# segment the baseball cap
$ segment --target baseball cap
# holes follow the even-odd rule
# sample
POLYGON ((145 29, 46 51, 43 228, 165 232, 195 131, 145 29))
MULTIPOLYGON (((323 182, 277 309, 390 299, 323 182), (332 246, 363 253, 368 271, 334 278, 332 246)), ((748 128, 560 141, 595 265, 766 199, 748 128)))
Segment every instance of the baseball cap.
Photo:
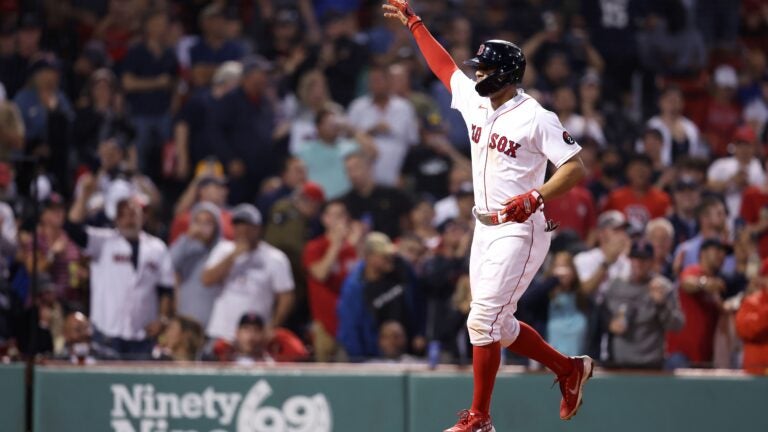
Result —
POLYGON ((237 326, 241 327, 245 325, 255 325, 260 328, 264 328, 264 322, 263 318, 259 315, 253 312, 249 312, 242 315, 237 326))
POLYGON ((370 232, 365 238, 364 247, 365 253, 371 253, 393 255, 396 251, 395 246, 386 234, 379 232, 370 232))
POLYGON ((221 64, 216 70, 212 78, 213 85, 220 85, 229 81, 238 80, 243 76, 243 66, 240 62, 234 61, 228 61, 221 64))
POLYGON ((322 188, 319 184, 309 181, 308 181, 301 187, 301 195, 307 198, 317 202, 321 203, 325 201, 325 197, 324 192, 322 188))
POLYGON ((458 196, 474 195, 474 190, 472 182, 466 181, 460 184, 456 194, 458 196))
POLYGON ((755 132, 753 128, 748 125, 742 125, 737 128, 734 134, 733 139, 733 143, 746 143, 751 144, 755 142, 757 137, 755 132))
POLYGON ((715 69, 714 76, 714 81, 717 86, 721 87, 730 88, 734 88, 738 87, 738 77, 735 70, 732 66, 728 65, 720 65, 715 69))
POLYGON ((700 252, 712 247, 720 248, 722 250, 727 254, 732 252, 731 246, 715 238, 704 239, 700 247, 700 252))
POLYGON ((628 225, 626 218, 623 213, 617 210, 608 210, 599 215, 597 222, 597 228, 601 229, 606 228, 626 228, 628 225))
POLYGON ((265 58, 259 55, 251 55, 246 57, 242 60, 243 68, 243 76, 251 72, 256 71, 268 72, 272 71, 273 67, 272 63, 265 58))
POLYGON ((233 224, 238 223, 244 223, 252 225, 262 225, 262 218, 261 214, 257 208, 251 204, 243 203, 238 205, 232 209, 232 220, 233 224))
POLYGON ((649 242, 641 240, 633 243, 630 250, 629 257, 632 258, 648 259, 654 257, 654 248, 649 242))

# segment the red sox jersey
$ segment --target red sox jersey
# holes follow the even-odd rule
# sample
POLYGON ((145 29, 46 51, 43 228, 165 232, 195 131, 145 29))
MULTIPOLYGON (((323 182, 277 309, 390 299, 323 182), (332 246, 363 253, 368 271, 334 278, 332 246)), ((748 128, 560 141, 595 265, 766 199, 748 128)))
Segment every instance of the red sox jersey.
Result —
POLYGON ((475 205, 478 211, 483 213, 503 210, 506 199, 543 186, 548 160, 558 168, 579 152, 581 148, 564 128, 555 114, 545 109, 532 97, 519 90, 517 95, 494 111, 490 99, 477 94, 474 81, 457 69, 451 77, 452 107, 461 113, 465 121, 471 141, 471 149, 475 205))

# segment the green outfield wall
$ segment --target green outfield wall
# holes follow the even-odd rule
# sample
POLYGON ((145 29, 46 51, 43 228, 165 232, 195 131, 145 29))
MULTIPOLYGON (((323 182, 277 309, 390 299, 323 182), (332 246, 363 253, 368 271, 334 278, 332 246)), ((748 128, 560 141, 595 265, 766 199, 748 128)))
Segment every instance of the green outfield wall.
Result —
POLYGON ((0 431, 7 432, 23 432, 25 423, 26 392, 25 379, 25 365, 21 364, 16 364, 4 365, 0 364, 0 431))
MULTIPOLYGON (((35 374, 34 395, 34 431, 39 432, 312 432, 440 432, 455 420, 454 413, 469 404, 471 397, 471 377, 465 373, 424 372, 348 369, 261 370, 200 368, 100 368, 38 367, 35 374)), ((550 375, 528 374, 501 374, 497 383, 493 412, 497 432, 602 432, 727 432, 768 431, 768 379, 737 376, 727 378, 599 374, 588 386, 582 411, 569 423, 558 419, 559 392, 550 375)))

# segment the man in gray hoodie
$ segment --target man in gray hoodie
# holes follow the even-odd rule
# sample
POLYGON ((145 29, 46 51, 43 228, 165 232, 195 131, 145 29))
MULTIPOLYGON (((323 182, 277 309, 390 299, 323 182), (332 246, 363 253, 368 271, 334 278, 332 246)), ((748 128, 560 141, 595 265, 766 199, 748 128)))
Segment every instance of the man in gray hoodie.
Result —
POLYGON ((633 244, 629 255, 631 268, 629 280, 615 279, 609 281, 601 311, 602 323, 610 336, 607 351, 606 366, 627 368, 661 369, 664 359, 665 332, 680 329, 684 322, 684 316, 679 304, 677 294, 671 282, 662 276, 652 273, 654 252, 651 243, 639 241, 633 244))
POLYGON ((177 313, 196 319, 203 327, 207 326, 215 299, 222 289, 218 286, 206 287, 201 280, 201 275, 213 246, 217 244, 221 235, 221 215, 220 210, 214 203, 202 202, 192 207, 189 230, 173 244, 170 251, 178 282, 177 305, 177 313))

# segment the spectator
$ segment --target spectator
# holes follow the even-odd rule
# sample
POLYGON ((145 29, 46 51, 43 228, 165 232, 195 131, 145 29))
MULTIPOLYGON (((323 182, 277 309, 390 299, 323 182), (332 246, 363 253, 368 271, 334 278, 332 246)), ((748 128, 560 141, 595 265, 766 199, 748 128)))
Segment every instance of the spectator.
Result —
POLYGON ((674 178, 675 174, 674 168, 664 163, 662 159, 663 136, 659 130, 649 128, 644 131, 641 138, 641 143, 642 153, 646 155, 650 158, 652 166, 653 178, 654 185, 659 189, 666 190, 674 178))
POLYGON ((409 217, 411 229, 411 233, 426 250, 431 252, 437 249, 441 242, 441 238, 440 234, 433 224, 435 214, 433 205, 431 201, 427 199, 422 199, 415 203, 410 213, 409 217))
POLYGON ((86 202, 96 190, 96 180, 90 176, 82 180, 82 195, 78 197, 70 210, 69 223, 65 227, 69 236, 91 259, 91 293, 90 303, 95 339, 119 353, 121 357, 127 359, 149 355, 153 345, 153 339, 159 335, 164 321, 171 317, 174 280, 172 261, 165 244, 159 239, 143 231, 143 209, 134 197, 119 200, 116 207, 115 228, 96 228, 83 226, 86 202))
POLYGON ((699 124, 703 137, 709 144, 712 155, 721 158, 727 156, 730 152, 728 145, 741 121, 742 109, 736 100, 736 93, 739 83, 735 69, 729 65, 720 65, 715 70, 713 76, 714 87, 711 95, 706 102, 699 124))
POLYGON ((216 154, 216 149, 212 140, 212 122, 217 104, 223 96, 238 87, 242 78, 242 63, 229 61, 220 65, 213 75, 211 88, 205 87, 194 90, 187 101, 181 108, 174 123, 173 136, 176 147, 177 156, 175 177, 180 180, 187 180, 192 170, 201 161, 216 154))
POLYGON ((136 129, 136 145, 138 168, 144 173, 156 178, 157 167, 153 165, 153 155, 158 154, 161 146, 170 136, 170 118, 169 114, 176 77, 179 67, 176 57, 172 49, 166 45, 165 38, 168 27, 168 17, 164 11, 156 10, 148 14, 143 23, 143 38, 129 49, 122 64, 123 71, 122 83, 131 112, 131 120, 136 129))
POLYGON ((705 367, 711 364, 713 357, 713 344, 715 329, 722 305, 721 295, 726 292, 726 284, 723 274, 723 266, 728 248, 719 240, 711 238, 701 243, 698 263, 687 266, 680 275, 680 285, 679 294, 680 302, 685 318, 685 324, 680 330, 667 334, 667 347, 669 355, 666 366, 671 369, 692 366, 705 367))
POLYGON ((600 123, 593 118, 588 119, 576 112, 577 108, 577 99, 574 90, 568 86, 560 86, 554 90, 552 105, 555 112, 566 130, 578 141, 589 138, 595 141, 601 146, 605 146, 605 137, 600 123))
POLYGON ((63 330, 63 347, 55 357, 62 360, 66 360, 72 363, 89 365, 101 360, 118 360, 118 353, 113 350, 103 345, 99 344, 92 339, 93 333, 93 328, 87 316, 77 310, 66 315, 64 319, 63 330))
POLYGON ((130 43, 135 37, 140 34, 142 23, 140 18, 145 11, 143 7, 128 2, 114 1, 108 1, 108 7, 107 14, 101 17, 93 31, 93 35, 94 39, 101 41, 105 46, 110 59, 114 62, 119 64, 124 61, 130 49, 130 43))
POLYGON ((82 95, 78 101, 75 121, 73 127, 73 139, 78 157, 78 162, 94 170, 98 169, 98 148, 100 144, 110 138, 115 137, 125 143, 131 142, 135 136, 135 131, 126 114, 122 95, 118 92, 117 79, 109 69, 99 69, 91 75, 82 95))
MULTIPOLYGON (((81 256, 79 248, 68 236, 64 229, 66 217, 65 204, 61 196, 53 192, 43 203, 39 223, 33 228, 37 233, 37 271, 47 273, 51 278, 56 299, 65 304, 69 302, 81 306, 85 304, 84 294, 86 289, 82 284, 86 279, 87 272, 81 266, 81 256)), ((21 245, 21 257, 28 273, 33 273, 33 245, 32 232, 24 232, 19 236, 21 245)))
POLYGON ((679 245, 697 235, 699 229, 696 215, 697 209, 701 202, 701 187, 696 183, 686 178, 675 183, 672 188, 672 198, 673 206, 672 213, 668 218, 673 227, 675 235, 673 245, 679 245))
POLYGON ((32 358, 38 355, 51 355, 54 350, 54 342, 61 335, 62 319, 62 311, 60 303, 56 300, 56 293, 49 275, 40 272, 36 278, 30 281, 29 292, 23 310, 19 311, 14 328, 15 338, 19 352, 32 358))
POLYGON ((754 131, 748 126, 741 126, 733 136, 731 156, 718 159, 711 164, 708 171, 708 189, 716 193, 723 194, 728 212, 732 220, 739 215, 741 209, 742 195, 748 186, 760 187, 768 181, 761 162, 756 156, 755 142, 756 138, 754 131))
POLYGON ((341 286, 356 260, 357 254, 356 247, 362 238, 362 226, 359 222, 352 223, 343 201, 333 200, 326 203, 321 216, 321 220, 325 233, 306 244, 302 258, 302 268, 307 272, 307 284, 310 315, 312 319, 312 337, 316 362, 327 362, 335 359, 336 349, 336 334, 338 322, 336 311, 341 286))
POLYGON ((668 219, 662 218, 657 218, 650 221, 645 227, 643 239, 653 248, 654 254, 651 267, 654 274, 660 275, 670 280, 675 280, 675 274, 673 271, 673 251, 675 235, 675 231, 673 225, 668 219))
POLYGON ((219 361, 228 361, 243 365, 251 365, 255 363, 293 362, 305 360, 309 355, 306 349, 296 335, 285 329, 277 328, 269 330, 265 327, 264 320, 256 314, 249 313, 242 316, 239 321, 236 335, 233 344, 224 339, 219 339, 213 342, 212 351, 212 358, 219 361))
POLYGON ((249 204, 242 204, 231 210, 234 227, 234 241, 220 240, 211 252, 201 277, 203 284, 212 289, 220 284, 222 291, 215 301, 206 332, 209 337, 232 341, 235 337, 237 326, 237 317, 250 312, 256 313, 272 327, 279 327, 284 323, 291 311, 294 299, 294 284, 288 259, 285 254, 262 240, 262 216, 255 207, 249 204))
POLYGON ((397 363, 404 364, 417 362, 417 358, 407 354, 408 342, 406 331, 401 323, 397 321, 388 321, 381 324, 379 331, 378 344, 380 356, 374 361, 378 362, 397 363))
POLYGON ((574 256, 574 263, 582 291, 591 298, 602 297, 603 292, 608 288, 608 281, 616 279, 628 279, 630 270, 630 263, 626 255, 629 247, 629 238, 627 234, 627 220, 621 212, 614 210, 610 210, 601 214, 597 220, 597 236, 598 246, 584 252, 579 253, 574 256))
POLYGON ((264 233, 264 240, 284 253, 288 257, 295 287, 293 313, 285 325, 302 333, 309 318, 307 296, 306 272, 302 268, 302 253, 308 240, 314 237, 316 233, 317 220, 323 205, 325 198, 322 188, 313 182, 307 182, 292 195, 275 203, 269 216, 264 233))
POLYGON ((768 267, 765 260, 761 267, 755 290, 744 297, 735 319, 736 329, 744 344, 743 369, 750 374, 764 375, 768 374, 768 286, 765 282, 765 278, 768 274, 768 267))
POLYGON ((216 69, 221 64, 227 61, 238 61, 244 56, 244 48, 234 41, 229 39, 227 33, 225 12, 219 4, 214 3, 207 6, 200 14, 200 25, 202 33, 196 44, 192 45, 189 51, 192 68, 192 82, 198 86, 205 87, 210 83, 216 69))
POLYGON ((426 296, 427 306, 427 338, 432 342, 437 341, 443 347, 442 351, 450 353, 455 357, 459 356, 459 348, 457 344, 456 335, 462 332, 466 319, 465 314, 455 309, 452 299, 460 279, 469 273, 469 264, 468 260, 471 243, 472 233, 468 226, 454 219, 450 219, 440 226, 440 242, 434 253, 425 260, 420 279, 421 288, 426 296))
POLYGON ((629 256, 631 263, 630 279, 626 280, 617 279, 610 281, 601 310, 602 321, 607 324, 607 330, 610 336, 608 363, 611 367, 661 369, 664 362, 664 340, 666 332, 680 330, 683 326, 685 318, 678 302, 677 296, 671 282, 653 270, 655 253, 653 246, 645 240, 633 243, 629 256))
MULTIPOLYGON (((450 219, 459 219, 465 222, 473 223, 474 217, 471 210, 474 206, 474 188, 471 181, 460 181, 456 186, 452 186, 452 194, 439 201, 435 205, 435 219, 434 224, 438 226, 450 219)), ((451 174, 451 180, 463 178, 466 173, 462 170, 454 170, 451 174)))
MULTIPOLYGON (((0 281, 8 281, 10 276, 9 269, 10 258, 16 253, 18 243, 16 218, 13 210, 9 204, 4 201, 0 201, 0 281)), ((2 282, 0 282, 0 286, 3 286, 2 282)))
POLYGON ((199 359, 200 352, 204 342, 204 335, 203 328, 199 322, 191 318, 182 315, 178 315, 172 319, 164 331, 160 336, 158 345, 153 349, 152 356, 155 360, 184 361, 193 361, 199 359))
MULTIPOLYGON (((659 130, 663 137, 661 153, 661 160, 666 165, 671 165, 678 160, 681 156, 688 155, 704 157, 708 152, 706 145, 701 141, 699 129, 691 120, 683 116, 683 110, 684 100, 682 92, 678 87, 670 86, 663 89, 658 99, 659 114, 650 118, 645 127, 659 130)), ((639 143, 637 150, 642 152, 643 149, 639 143)))
POLYGON ((279 177, 270 178, 264 182, 259 198, 257 200, 257 206, 262 213, 269 214, 273 205, 278 201, 293 194, 297 189, 307 181, 308 177, 306 164, 299 158, 294 156, 289 156, 283 163, 279 177))
POLYGON ((589 245, 594 243, 594 232, 597 216, 594 199, 589 190, 585 187, 581 185, 577 185, 561 196, 548 200, 547 204, 544 210, 547 218, 556 221, 560 224, 557 235, 562 235, 566 230, 575 233, 580 241, 585 244, 589 245))
POLYGON ((317 139, 306 140, 297 150, 296 155, 307 165, 308 176, 310 180, 319 184, 330 199, 336 198, 348 192, 350 188, 349 180, 344 171, 344 159, 350 154, 360 151, 371 161, 376 159, 377 151, 371 137, 361 131, 356 131, 348 125, 344 124, 342 118, 333 111, 321 110, 317 115, 316 119, 317 139))
POLYGON ((323 21, 323 37, 319 49, 318 67, 323 70, 328 81, 331 99, 346 107, 350 104, 357 94, 355 86, 350 84, 356 82, 368 61, 369 55, 369 49, 357 34, 357 16, 353 13, 336 13, 329 11, 320 17, 323 21))
POLYGON ((765 73, 760 80, 760 89, 759 96, 747 104, 743 113, 744 119, 753 129, 757 134, 760 143, 768 142, 768 128, 765 127, 768 123, 768 73, 765 73))
POLYGON ((273 66, 260 56, 252 56, 243 60, 243 79, 240 87, 224 95, 217 104, 217 109, 214 115, 212 133, 214 138, 213 143, 218 157, 225 165, 230 184, 232 202, 250 201, 254 198, 261 183, 268 175, 272 174, 273 148, 272 142, 275 122, 275 113, 268 92, 269 78, 268 73, 273 66))
POLYGON ((369 70, 368 81, 368 90, 370 94, 359 98, 352 102, 349 109, 349 122, 356 125, 372 137, 377 149, 378 157, 374 166, 374 178, 377 183, 387 186, 395 186, 406 155, 410 146, 414 145, 418 139, 418 126, 412 105, 406 100, 391 93, 388 74, 385 69, 374 68, 369 70))
POLYGON ((24 122, 17 106, 12 101, 4 100, 0 100, 0 157, 7 158, 13 154, 20 153, 25 147, 24 136, 25 138, 25 129, 24 122))
POLYGON ((574 257, 570 252, 562 251, 554 254, 544 276, 534 282, 522 296, 520 309, 521 319, 527 319, 535 329, 541 329, 541 333, 551 345, 560 351, 569 355, 584 352, 588 327, 587 314, 589 310, 590 303, 582 291, 581 286, 574 263, 574 257))
POLYGON ((361 220, 370 229, 382 232, 392 238, 398 237, 408 225, 407 217, 411 207, 410 200, 400 190, 387 186, 377 184, 374 179, 370 161, 363 155, 357 153, 347 156, 345 162, 346 171, 353 189, 346 194, 342 198, 351 216, 355 219, 361 220))
POLYGON ((628 184, 611 192, 605 206, 605 210, 618 210, 624 213, 630 225, 635 228, 642 229, 649 220, 660 217, 665 217, 669 211, 671 202, 669 197, 665 192, 654 187, 651 182, 652 164, 649 157, 641 154, 635 154, 629 158, 626 170, 628 184))
POLYGON ((41 56, 40 42, 42 35, 43 27, 38 16, 32 13, 26 12, 19 17, 17 30, 9 29, 11 46, 10 55, 3 55, 0 59, 0 81, 4 84, 9 99, 13 98, 25 85, 29 77, 28 73, 32 64, 41 56))
POLYGON ((412 277, 406 264, 396 257, 395 246, 384 233, 372 232, 366 236, 363 261, 356 265, 343 283, 337 309, 339 323, 337 338, 350 360, 359 360, 379 356, 378 335, 382 324, 393 319, 408 329, 411 339, 421 333, 419 322, 421 316, 418 311, 412 277))
MULTIPOLYGON (((414 90, 411 78, 416 71, 407 63, 401 62, 390 65, 387 70, 392 94, 404 99, 410 103, 418 119, 424 119, 435 124, 441 124, 442 122, 437 104, 430 96, 422 92, 414 90)), ((422 121, 421 127, 425 126, 422 121)))
POLYGON ((173 220, 170 228, 169 243, 174 243, 178 237, 187 231, 190 225, 192 209, 196 205, 203 203, 207 203, 216 207, 219 214, 221 226, 220 227, 222 236, 227 239, 233 239, 233 234, 232 217, 231 212, 226 209, 228 190, 226 182, 224 178, 213 175, 204 175, 195 177, 177 203, 175 211, 176 215, 173 220))
MULTIPOLYGON (((610 192, 620 187, 622 184, 624 169, 624 163, 622 159, 622 154, 616 149, 610 147, 601 151, 598 156, 598 159, 594 165, 595 169, 593 173, 592 180, 587 182, 586 186, 592 194, 598 209, 604 208, 610 192)), ((591 149, 588 143, 584 148, 591 149)))
MULTIPOLYGON (((308 143, 314 142, 325 139, 318 136, 318 127, 320 123, 320 117, 321 113, 336 114, 343 114, 343 108, 331 99, 326 78, 320 70, 310 70, 300 77, 296 92, 297 104, 296 111, 290 120, 290 140, 289 149, 291 154, 297 154, 308 143)), ((344 123, 342 119, 337 118, 340 124, 344 123)))
MULTIPOLYGON (((699 233, 692 238, 678 245, 675 251, 674 267, 675 273, 679 274, 684 269, 698 262, 700 252, 703 242, 710 239, 716 239, 723 242, 728 240, 727 221, 727 214, 726 209, 722 201, 718 198, 712 197, 708 197, 702 201, 696 212, 699 228, 699 233)), ((727 257, 723 268, 726 273, 731 273, 735 266, 733 257, 727 257)))
POLYGON ((213 248, 219 241, 222 236, 222 230, 221 213, 218 207, 209 202, 201 202, 194 207, 190 213, 189 229, 171 246, 170 251, 178 284, 176 304, 178 313, 193 319, 205 328, 208 324, 214 303, 221 291, 216 287, 207 287, 202 283, 201 276, 213 248))

